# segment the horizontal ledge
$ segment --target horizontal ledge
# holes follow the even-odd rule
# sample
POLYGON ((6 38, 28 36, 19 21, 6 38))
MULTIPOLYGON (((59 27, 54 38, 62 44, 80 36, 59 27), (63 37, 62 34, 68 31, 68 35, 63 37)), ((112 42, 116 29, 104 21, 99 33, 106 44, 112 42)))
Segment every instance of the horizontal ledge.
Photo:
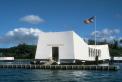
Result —
POLYGON ((116 71, 120 69, 120 67, 116 65, 101 66, 97 65, 40 65, 26 64, 7 64, 9 65, 5 64, 1 64, 0 67, 1 68, 18 68, 31 69, 49 69, 62 70, 109 70, 107 71, 111 70, 116 71))

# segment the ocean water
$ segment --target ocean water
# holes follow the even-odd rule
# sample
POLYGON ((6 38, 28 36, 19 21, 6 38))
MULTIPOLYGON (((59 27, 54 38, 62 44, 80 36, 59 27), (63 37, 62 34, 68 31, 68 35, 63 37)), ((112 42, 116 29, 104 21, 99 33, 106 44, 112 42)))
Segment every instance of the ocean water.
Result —
POLYGON ((86 71, 82 70, 49 70, 33 69, 16 69, 4 68, 0 68, 0 82, 122 82, 122 64, 117 64, 119 65, 121 69, 118 71, 98 71, 84 70, 86 71))

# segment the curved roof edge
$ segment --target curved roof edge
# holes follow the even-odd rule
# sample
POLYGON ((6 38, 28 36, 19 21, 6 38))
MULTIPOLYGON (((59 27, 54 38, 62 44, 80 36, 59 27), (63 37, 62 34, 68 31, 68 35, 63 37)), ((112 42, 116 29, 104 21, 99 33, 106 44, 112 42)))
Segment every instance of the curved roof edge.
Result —
POLYGON ((55 32, 42 32, 45 33, 69 33, 67 32, 77 33, 74 31, 57 31, 55 32))

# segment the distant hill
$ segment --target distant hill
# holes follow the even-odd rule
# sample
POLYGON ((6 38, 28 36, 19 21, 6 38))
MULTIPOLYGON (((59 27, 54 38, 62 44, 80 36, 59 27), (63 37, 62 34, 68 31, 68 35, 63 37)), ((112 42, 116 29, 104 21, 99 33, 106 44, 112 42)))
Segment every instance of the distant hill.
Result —
MULTIPOLYGON (((15 57, 15 59, 34 59, 35 58, 36 46, 37 45, 31 45, 23 44, 19 44, 18 46, 7 48, 0 48, 0 56, 5 57, 12 57, 10 56, 15 57)), ((100 44, 109 44, 110 55, 113 56, 122 56, 122 47, 118 46, 116 45, 118 45, 116 41, 114 43, 100 42, 96 43, 99 45, 100 44)), ((94 41, 91 40, 87 43, 91 45, 94 44, 94 41)))
POLYGON ((8 48, 0 48, 0 56, 9 57, 11 56, 16 58, 17 59, 34 59, 36 50, 36 46, 34 45, 20 44, 19 45, 14 47, 8 48))

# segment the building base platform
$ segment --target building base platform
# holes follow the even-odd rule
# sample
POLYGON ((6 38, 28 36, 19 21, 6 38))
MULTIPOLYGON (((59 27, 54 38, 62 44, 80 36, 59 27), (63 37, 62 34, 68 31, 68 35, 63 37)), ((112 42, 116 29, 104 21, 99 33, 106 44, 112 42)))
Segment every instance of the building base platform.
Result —
POLYGON ((2 64, 1 63, 0 68, 12 68, 27 69, 44 69, 59 70, 98 70, 105 71, 103 70, 108 71, 116 71, 120 69, 119 66, 115 65, 102 66, 96 65, 39 65, 25 64, 10 64, 6 65, 2 64))

